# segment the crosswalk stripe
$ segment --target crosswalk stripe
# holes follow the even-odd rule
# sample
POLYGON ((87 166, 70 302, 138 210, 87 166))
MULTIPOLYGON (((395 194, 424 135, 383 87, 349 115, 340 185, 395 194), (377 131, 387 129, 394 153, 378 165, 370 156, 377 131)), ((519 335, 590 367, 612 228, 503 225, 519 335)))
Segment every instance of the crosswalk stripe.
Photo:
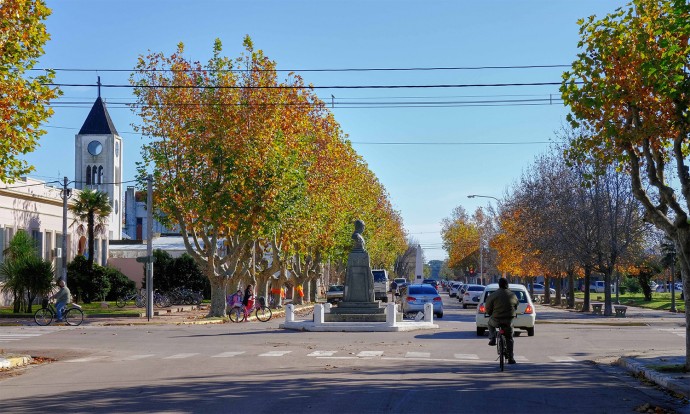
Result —
POLYGON ((314 351, 307 355, 307 356, 318 357, 323 357, 332 356, 338 351, 314 351))
POLYGON ((126 361, 132 361, 139 360, 155 356, 155 354, 141 354, 139 355, 134 355, 127 357, 122 360, 126 361))
POLYGON ((457 359, 470 360, 477 360, 479 359, 478 355, 474 354, 454 354, 454 357, 457 359))
POLYGON ((198 355, 198 353, 179 353, 181 354, 176 354, 168 357, 162 358, 165 359, 182 359, 198 355))
POLYGON ((262 354, 260 354, 257 356, 264 357, 278 357, 283 356, 287 354, 293 352, 291 351, 270 351, 262 354))
POLYGON ((228 351, 230 352, 225 352, 212 356, 214 358, 223 358, 234 357, 246 353, 243 351, 236 352, 232 351, 228 351))
POLYGON ((31 333, 13 334, 7 333, 5 334, 0 334, 0 338, 5 337, 34 337, 43 335, 43 333, 31 333))
POLYGON ((90 357, 87 357, 69 360, 64 361, 64 362, 71 363, 76 363, 91 362, 107 358, 106 356, 94 356, 90 357))
POLYGON ((383 351, 362 351, 357 354, 357 357, 379 357, 383 355, 383 351))
POLYGON ((566 356, 549 356, 549 358, 553 360, 555 362, 577 362, 574 358, 566 356))
POLYGON ((407 352, 405 356, 405 358, 430 358, 431 354, 428 352, 407 352))
POLYGON ((524 356, 514 356, 514 359, 517 361, 523 362, 527 362, 529 360, 524 356))

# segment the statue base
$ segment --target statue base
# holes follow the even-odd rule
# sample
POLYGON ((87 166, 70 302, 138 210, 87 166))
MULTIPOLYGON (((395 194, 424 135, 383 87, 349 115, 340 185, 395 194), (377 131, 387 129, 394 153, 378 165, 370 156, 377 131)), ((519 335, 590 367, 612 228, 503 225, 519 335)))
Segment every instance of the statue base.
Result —
POLYGON ((380 307, 380 301, 376 301, 374 302, 340 302, 337 307, 331 308, 330 313, 325 314, 324 317, 325 322, 386 322, 385 307, 380 307))

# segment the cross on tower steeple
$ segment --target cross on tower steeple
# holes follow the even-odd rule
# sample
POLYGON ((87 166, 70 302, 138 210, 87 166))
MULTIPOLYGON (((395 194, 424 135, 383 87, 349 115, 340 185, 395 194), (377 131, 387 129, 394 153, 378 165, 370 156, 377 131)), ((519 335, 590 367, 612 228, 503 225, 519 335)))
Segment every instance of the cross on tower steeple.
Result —
POLYGON ((102 97, 101 96, 101 83, 100 76, 97 77, 98 94, 98 98, 102 97))

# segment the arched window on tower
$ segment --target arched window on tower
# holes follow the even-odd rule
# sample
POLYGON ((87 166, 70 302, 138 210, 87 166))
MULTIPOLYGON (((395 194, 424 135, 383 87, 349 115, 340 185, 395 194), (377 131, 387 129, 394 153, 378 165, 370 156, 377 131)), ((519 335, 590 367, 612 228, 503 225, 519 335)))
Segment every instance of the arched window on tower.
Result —
POLYGON ((99 185, 103 183, 103 166, 99 166, 98 171, 98 183, 99 185))
POLYGON ((97 167, 95 164, 92 168, 91 180, 91 184, 94 185, 98 184, 97 183, 97 167))
POLYGON ((86 185, 90 185, 91 183, 91 166, 87 166, 86 173, 86 185))

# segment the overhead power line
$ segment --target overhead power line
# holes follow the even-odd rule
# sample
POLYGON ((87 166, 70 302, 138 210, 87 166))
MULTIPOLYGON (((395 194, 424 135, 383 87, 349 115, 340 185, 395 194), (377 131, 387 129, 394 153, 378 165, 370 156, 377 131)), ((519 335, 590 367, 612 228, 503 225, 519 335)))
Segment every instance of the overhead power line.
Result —
MULTIPOLYGON (((347 85, 313 86, 309 85, 299 86, 283 86, 279 85, 263 86, 243 85, 237 86, 171 85, 138 85, 138 86, 127 84, 101 84, 100 87, 105 88, 134 88, 157 89, 428 89, 461 88, 507 87, 542 86, 559 86, 563 82, 525 82, 523 83, 494 83, 460 84, 441 84, 419 85, 347 85)), ((55 83, 47 83, 46 86, 65 87, 99 87, 98 84, 55 83)))
MULTIPOLYGON (((293 72, 297 73, 302 72, 391 72, 414 71, 455 71, 496 70, 512 70, 535 69, 562 68, 568 68, 572 65, 557 64, 559 65, 516 65, 494 66, 468 66, 446 67, 418 67, 396 68, 326 68, 304 69, 277 69, 273 70, 241 69, 215 70, 203 69, 199 71, 204 72, 211 73, 218 72, 235 72, 239 73, 252 71, 255 72, 293 72)), ((186 70, 162 69, 146 69, 142 70, 128 69, 76 68, 35 68, 31 71, 79 72, 123 72, 127 73, 142 72, 195 72, 198 71, 194 69, 186 70)))
MULTIPOLYGON (((360 145, 524 145, 549 144, 551 141, 519 141, 515 142, 505 141, 469 141, 465 142, 457 141, 450 141, 446 142, 442 141, 437 142, 425 141, 368 141, 348 141, 353 144, 360 145)), ((46 128, 73 130, 78 130, 80 128, 49 125, 45 125, 46 128)), ((147 136, 143 134, 129 131, 121 131, 120 134, 124 134, 142 136, 147 136)), ((417 235, 421 233, 413 233, 417 235)))

